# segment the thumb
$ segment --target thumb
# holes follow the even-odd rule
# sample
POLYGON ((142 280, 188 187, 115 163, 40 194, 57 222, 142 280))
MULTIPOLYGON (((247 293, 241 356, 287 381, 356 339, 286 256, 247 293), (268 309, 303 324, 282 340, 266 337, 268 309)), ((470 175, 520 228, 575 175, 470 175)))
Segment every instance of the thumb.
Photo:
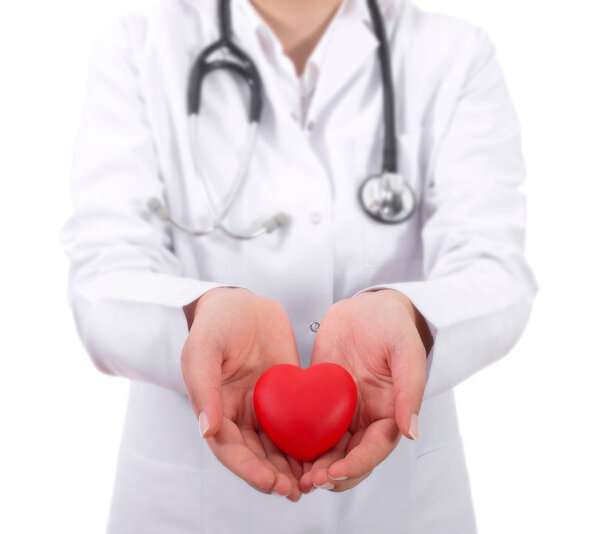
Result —
POLYGON ((190 336, 183 347, 182 354, 182 372, 191 405, 198 420, 202 436, 206 438, 212 436, 219 430, 223 416, 221 389, 221 372, 222 358, 220 352, 211 344, 190 336))
POLYGON ((418 439, 418 415, 421 405, 426 382, 426 351, 420 339, 406 339, 392 352, 390 364, 395 400, 395 416, 398 427, 403 435, 408 438, 414 440, 418 439))

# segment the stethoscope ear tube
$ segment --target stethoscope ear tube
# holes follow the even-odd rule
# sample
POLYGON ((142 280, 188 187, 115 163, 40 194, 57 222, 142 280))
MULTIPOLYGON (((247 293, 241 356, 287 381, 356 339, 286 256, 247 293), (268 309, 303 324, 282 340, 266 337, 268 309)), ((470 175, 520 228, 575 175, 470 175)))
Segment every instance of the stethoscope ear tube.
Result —
MULTIPOLYGON (((259 72, 251 58, 231 41, 231 25, 230 0, 221 0, 219 7, 219 18, 220 38, 201 53, 193 64, 188 82, 187 107, 192 145, 193 161, 196 174, 200 179, 204 190, 213 224, 208 230, 197 230, 190 232, 194 235, 204 235, 213 231, 217 228, 232 238, 241 240, 252 239, 264 233, 269 233, 286 224, 288 219, 285 214, 279 213, 266 220, 257 230, 249 233, 233 232, 224 225, 223 221, 247 178, 257 135, 257 129, 262 113, 262 84, 259 72), (240 167, 233 185, 228 193, 220 211, 217 207, 201 164, 198 160, 197 141, 198 118, 200 113, 202 86, 207 75, 218 70, 230 71, 241 77, 249 87, 250 94, 248 139, 240 167), (209 60, 210 56, 218 51, 224 51, 233 57, 234 61, 227 59, 209 60)), ((180 229, 184 226, 180 224, 176 224, 180 229)))
POLYGON ((395 114, 394 88, 388 40, 383 19, 376 0, 367 0, 373 26, 379 42, 378 52, 381 71, 383 99, 383 114, 384 130, 382 170, 381 174, 366 178, 361 185, 358 192, 358 197, 360 204, 367 215, 381 223, 388 224, 399 224, 409 219, 416 210, 416 196, 414 191, 399 172, 398 165, 395 114))
MULTIPOLYGON (((195 236, 201 236, 212 232, 217 229, 233 239, 240 240, 250 240, 266 233, 270 233, 287 224, 289 219, 285 213, 278 213, 265 220, 258 228, 251 232, 245 232, 233 231, 224 224, 223 220, 227 215, 234 202, 237 198, 248 176, 257 137, 258 124, 251 121, 247 134, 247 141, 236 177, 232 186, 224 199, 220 210, 217 206, 205 173, 198 159, 198 151, 193 149, 193 163, 196 174, 200 181, 205 195, 210 218, 213 222, 209 228, 201 230, 191 229, 173 220, 164 205, 158 215, 166 213, 168 219, 177 227, 195 236)), ((198 115, 190 115, 189 124, 193 147, 198 147, 198 115)), ((152 202, 156 205, 156 201, 152 202)))
POLYGON ((396 140, 395 109, 394 96, 394 89, 388 40, 385 27, 381 13, 376 0, 366 0, 375 32, 379 42, 378 52, 380 61, 383 95, 383 111, 384 131, 382 172, 394 173, 398 172, 396 140))
POLYGON ((210 73, 216 70, 228 70, 235 73, 244 79, 250 90, 249 122, 260 122, 263 104, 262 99, 262 82, 258 69, 250 57, 230 40, 230 22, 223 23, 223 12, 227 12, 227 21, 230 17, 228 5, 230 0, 222 0, 220 4, 221 24, 221 36, 217 41, 209 46, 198 56, 193 65, 189 75, 187 95, 187 115, 199 114, 200 110, 202 86, 205 77, 210 73), (209 61, 209 57, 218 50, 228 52, 236 61, 225 59, 209 61))
POLYGON ((250 98, 249 115, 248 119, 250 123, 259 123, 262 107, 262 100, 260 86, 260 78, 254 77, 250 69, 244 67, 237 63, 222 60, 207 63, 197 64, 197 72, 193 72, 193 83, 196 88, 193 92, 193 98, 188 92, 188 115, 198 115, 200 111, 202 85, 205 77, 212 72, 218 70, 228 70, 237 74, 245 80, 250 90, 250 98))
MULTIPOLYGON (((194 167, 204 189, 212 223, 206 230, 194 230, 174 220, 165 206, 156 197, 149 201, 148 208, 163 219, 171 222, 178 228, 196 236, 205 235, 217 229, 235 239, 252 239, 266 233, 270 233, 287 224, 289 217, 283 213, 278 213, 268 219, 255 231, 248 233, 234 232, 227 228, 223 221, 247 178, 256 139, 257 129, 262 113, 262 83, 259 72, 251 58, 232 41, 230 0, 219 0, 219 39, 207 47, 195 60, 189 76, 187 94, 187 111, 190 118, 190 127, 194 167), (201 104, 202 86, 206 76, 219 70, 231 71, 245 81, 250 91, 248 143, 236 178, 220 209, 217 208, 201 164, 198 160, 197 141, 197 125, 201 104), (224 58, 209 61, 210 56, 219 51, 224 52, 224 58)), ((380 174, 368 177, 359 188, 358 197, 364 211, 375 220, 388 224, 400 223, 412 216, 416 207, 416 195, 398 172, 393 78, 392 73, 389 46, 382 16, 376 0, 366 0, 379 44, 378 51, 382 79, 384 132, 382 170, 380 174)))

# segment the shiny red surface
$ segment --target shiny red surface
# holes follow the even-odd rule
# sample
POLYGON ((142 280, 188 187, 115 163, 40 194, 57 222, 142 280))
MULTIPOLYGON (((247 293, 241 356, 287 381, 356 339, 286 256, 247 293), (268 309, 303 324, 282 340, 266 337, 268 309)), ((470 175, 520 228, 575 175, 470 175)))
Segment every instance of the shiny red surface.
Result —
POLYGON ((332 447, 344 434, 351 422, 357 402, 357 391, 353 378, 343 367, 332 363, 316 364, 306 369, 287 364, 277 365, 267 370, 257 381, 254 392, 254 401, 255 411, 260 425, 271 439, 281 450, 302 461, 310 461, 332 447))

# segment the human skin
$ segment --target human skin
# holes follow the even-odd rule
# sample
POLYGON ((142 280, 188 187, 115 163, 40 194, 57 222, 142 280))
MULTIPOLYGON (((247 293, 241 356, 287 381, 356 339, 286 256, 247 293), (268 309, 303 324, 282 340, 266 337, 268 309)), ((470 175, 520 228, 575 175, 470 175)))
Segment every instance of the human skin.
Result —
POLYGON ((285 54, 291 59, 295 67, 296 73, 300 76, 311 53, 330 22, 342 0, 250 0, 254 6, 276 35, 281 43, 285 54))
POLYGON ((199 421, 201 432, 215 456, 230 470, 259 491, 284 496, 294 502, 300 498, 298 480, 303 473, 301 463, 280 451, 260 428, 254 410, 252 394, 256 382, 263 372, 275 365, 283 363, 300 366, 293 330, 288 317, 282 306, 272 299, 256 295, 247 289, 223 287, 210 290, 197 300, 184 308, 190 330, 182 351, 181 363, 182 373, 192 408, 199 421))
POLYGON ((424 319, 406 296, 395 290, 385 289, 377 291, 361 293, 353 298, 338 301, 327 312, 321 323, 313 348, 311 364, 334 362, 346 368, 354 378, 358 392, 357 406, 349 429, 336 445, 313 462, 303 464, 304 474, 300 480, 300 490, 305 493, 316 486, 333 491, 343 491, 353 487, 363 480, 393 451, 402 435, 410 439, 418 439, 418 417, 426 381, 426 358, 432 344, 432 337, 424 319))
POLYGON ((345 367, 354 378, 358 392, 357 408, 348 431, 336 446, 311 463, 302 463, 279 450, 260 428, 254 410, 252 394, 256 380, 270 367, 284 363, 300 365, 292 326, 282 306, 272 299, 259 296, 246 289, 225 287, 210 290, 199 299, 184 308, 190 329, 182 354, 182 371, 192 408, 199 421, 202 434, 216 457, 234 473, 261 492, 282 495, 295 502, 315 486, 339 492, 350 489, 366 478, 393 450, 402 434, 416 440, 418 433, 417 418, 425 385, 426 355, 431 345, 431 337, 424 320, 406 297, 393 289, 368 292, 335 303, 325 315, 315 340, 311 363, 333 362, 345 367))
MULTIPOLYGON (((182 354, 182 370, 190 401, 209 446, 222 463, 259 491, 285 495, 294 502, 316 486, 335 491, 343 491, 355 486, 392 452, 402 434, 413 440, 418 434, 418 414, 425 384, 426 355, 431 345, 431 337, 425 321, 406 296, 394 290, 371 291, 335 303, 326 314, 316 337, 311 363, 333 362, 344 366, 354 378, 359 393, 357 408, 349 430, 335 447, 311 463, 301 463, 278 450, 259 427, 254 413, 252 393, 255 382, 265 370, 274 365, 285 363, 299 364, 293 330, 284 309, 276 302, 240 288, 216 288, 184 308, 191 329, 182 354)), ((340 0, 250 0, 277 36, 300 76, 307 60, 340 4, 340 0)))

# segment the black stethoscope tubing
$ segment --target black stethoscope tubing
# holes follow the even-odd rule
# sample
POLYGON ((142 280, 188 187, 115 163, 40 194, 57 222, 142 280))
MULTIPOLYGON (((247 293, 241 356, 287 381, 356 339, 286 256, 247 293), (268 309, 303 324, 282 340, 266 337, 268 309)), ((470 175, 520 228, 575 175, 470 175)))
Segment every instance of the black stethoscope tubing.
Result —
POLYGON ((220 0, 219 5, 219 22, 220 36, 218 40, 204 50, 196 59, 191 70, 188 84, 187 101, 187 110, 189 115, 199 115, 200 109, 202 84, 206 76, 210 73, 217 70, 230 70, 245 80, 250 90, 249 122, 260 122, 263 104, 262 95, 262 81, 258 70, 252 59, 240 48, 231 41, 231 19, 230 0, 220 0), (215 52, 223 49, 229 51, 239 62, 224 60, 209 61, 209 57, 215 52))
MULTIPOLYGON (((245 80, 250 90, 249 122, 260 122, 262 107, 262 81, 258 70, 252 59, 231 40, 231 13, 230 0, 220 0, 219 5, 219 26, 220 36, 218 40, 204 50, 197 58, 192 67, 189 79, 187 97, 187 110, 189 115, 200 114, 201 93, 203 81, 208 74, 217 70, 229 70, 245 80), (225 60, 209 61, 209 57, 215 52, 224 49, 228 51, 240 62, 225 60)), ((383 109, 384 131, 382 172, 396 173, 398 169, 397 159, 394 97, 389 46, 381 13, 375 0, 366 0, 373 24, 373 28, 379 43, 378 52, 380 62, 383 91, 383 109)))
POLYGON ((380 10, 375 0, 367 0, 368 9, 369 9, 375 33, 379 42, 378 52, 380 63, 383 92, 383 109, 384 131, 383 150, 382 173, 394 173, 398 172, 396 141, 395 109, 394 102, 394 94, 389 46, 385 28, 380 10))
MULTIPOLYGON (((249 166, 263 107, 262 81, 258 70, 252 59, 232 41, 231 0, 220 0, 218 8, 219 28, 219 38, 200 53, 193 63, 189 77, 187 91, 187 111, 192 123, 192 136, 195 141, 195 122, 200 113, 202 86, 207 75, 218 70, 228 70, 244 80, 250 91, 250 102, 248 115, 250 140, 239 177, 226 205, 219 212, 211 199, 209 203, 213 212, 214 223, 209 229, 195 230, 173 219, 167 207, 157 198, 148 199, 148 208, 183 231, 195 236, 205 235, 217 228, 230 237, 242 240, 252 239, 285 226, 289 218, 285 213, 280 212, 267 219, 256 229, 250 232, 236 232, 227 228, 222 220, 243 183, 249 166), (234 59, 208 60, 212 54, 224 50, 234 59)), ((409 220, 416 208, 416 195, 398 171, 394 95, 394 90, 389 45, 382 16, 376 0, 366 0, 374 30, 379 44, 378 53, 382 79, 384 136, 381 173, 365 179, 359 188, 358 199, 367 215, 380 223, 395 224, 409 220)), ((206 178, 196 162, 195 166, 204 183, 204 187, 208 187, 206 178)))

